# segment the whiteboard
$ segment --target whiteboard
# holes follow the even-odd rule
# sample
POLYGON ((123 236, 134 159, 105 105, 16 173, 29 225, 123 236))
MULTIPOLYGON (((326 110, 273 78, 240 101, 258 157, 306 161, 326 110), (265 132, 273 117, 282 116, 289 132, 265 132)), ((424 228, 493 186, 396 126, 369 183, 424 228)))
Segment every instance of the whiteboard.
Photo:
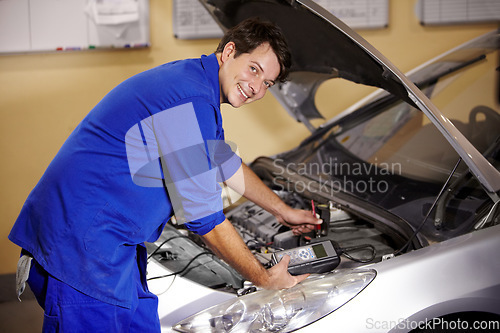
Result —
POLYGON ((62 51, 117 47, 115 48, 144 47, 149 45, 149 5, 148 0, 0 0, 0 52, 7 53, 51 51, 62 51))
MULTIPOLYGON (((345 23, 354 29, 371 28, 383 28, 388 26, 389 12, 389 0, 315 0, 319 5, 331 12, 345 23)), ((215 22, 206 9, 200 4, 198 0, 173 0, 173 28, 175 37, 182 39, 211 38, 218 38, 222 37, 223 33, 221 29, 215 22)))
POLYGON ((419 0, 416 8, 418 17, 423 25, 434 25, 453 24, 466 23, 489 22, 500 22, 500 0, 419 0))

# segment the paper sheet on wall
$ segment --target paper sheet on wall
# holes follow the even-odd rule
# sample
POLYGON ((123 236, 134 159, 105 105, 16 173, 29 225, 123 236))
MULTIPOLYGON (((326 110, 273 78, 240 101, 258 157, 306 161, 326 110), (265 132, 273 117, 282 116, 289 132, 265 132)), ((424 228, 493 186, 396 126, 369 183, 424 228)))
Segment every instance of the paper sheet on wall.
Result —
POLYGON ((111 25, 124 24, 137 21, 139 20, 139 9, 138 2, 134 0, 119 0, 121 1, 114 0, 110 1, 100 0, 88 0, 85 10, 89 16, 93 19, 96 24, 103 25, 111 25))
POLYGON ((223 34, 222 30, 210 15, 206 9, 202 6, 198 0, 174 0, 173 7, 173 28, 175 37, 181 39, 216 38, 220 38, 223 34))

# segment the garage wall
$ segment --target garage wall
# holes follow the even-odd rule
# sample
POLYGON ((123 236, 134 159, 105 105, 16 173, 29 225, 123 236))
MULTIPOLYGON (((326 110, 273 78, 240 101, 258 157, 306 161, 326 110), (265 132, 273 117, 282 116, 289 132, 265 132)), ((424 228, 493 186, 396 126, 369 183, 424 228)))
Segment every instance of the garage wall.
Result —
MULTIPOLYGON (((3 162, 0 166, 0 274, 7 274, 15 272, 19 248, 8 241, 7 236, 26 198, 65 139, 86 114, 106 93, 123 80, 137 73, 168 61, 211 53, 217 45, 218 40, 201 40, 195 41, 177 40, 173 37, 171 20, 172 1, 150 0, 151 37, 152 47, 148 49, 14 55, 0 55, 0 109, 2 120, 0 124, 0 151, 3 162)), ((494 24, 471 25, 444 27, 423 27, 418 23, 413 10, 416 0, 394 1, 390 2, 390 24, 388 29, 358 32, 388 57, 396 66, 405 71, 446 50, 494 28, 494 24)), ((294 122, 269 93, 263 101, 237 109, 223 105, 223 113, 227 138, 237 143, 244 161, 249 162, 259 155, 270 155, 293 147, 308 133, 302 125, 294 122)), ((352 89, 352 83, 326 83, 321 89, 317 102, 327 118, 333 116, 372 90, 368 89, 352 89)))

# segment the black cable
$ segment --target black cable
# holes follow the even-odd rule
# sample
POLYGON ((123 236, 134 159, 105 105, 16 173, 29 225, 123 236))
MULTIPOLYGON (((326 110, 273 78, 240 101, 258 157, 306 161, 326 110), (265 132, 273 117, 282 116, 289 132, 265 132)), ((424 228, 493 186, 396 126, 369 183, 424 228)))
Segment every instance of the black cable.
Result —
POLYGON ((182 235, 178 235, 167 239, 160 244, 147 258, 148 262, 150 258, 159 251, 161 247, 171 240, 175 239, 176 238, 190 238, 187 236, 182 235))
POLYGON ((264 247, 269 248, 280 251, 285 249, 272 245, 272 243, 264 243, 256 239, 248 239, 245 244, 252 250, 252 248, 250 244, 248 243, 252 242, 256 243, 255 244, 253 249, 261 248, 264 247))
POLYGON ((250 247, 250 242, 254 242, 256 244, 253 246, 259 247, 263 247, 266 245, 262 242, 261 242, 254 238, 248 240, 244 243, 248 246, 246 247, 250 247))
POLYGON ((365 244, 361 245, 348 248, 340 248, 338 249, 339 255, 343 255, 349 259, 353 261, 359 262, 362 263, 366 263, 370 262, 374 260, 376 256, 376 250, 374 246, 370 244, 365 244), (368 259, 353 258, 348 252, 357 251, 358 251, 365 248, 370 248, 372 253, 371 257, 368 259))
POLYGON ((207 252, 202 252, 193 257, 185 266, 184 268, 183 268, 179 271, 172 273, 160 276, 149 278, 146 280, 148 281, 156 279, 158 279, 176 275, 181 274, 199 257, 203 255, 210 255, 214 256, 215 255, 211 252, 205 251, 207 252))

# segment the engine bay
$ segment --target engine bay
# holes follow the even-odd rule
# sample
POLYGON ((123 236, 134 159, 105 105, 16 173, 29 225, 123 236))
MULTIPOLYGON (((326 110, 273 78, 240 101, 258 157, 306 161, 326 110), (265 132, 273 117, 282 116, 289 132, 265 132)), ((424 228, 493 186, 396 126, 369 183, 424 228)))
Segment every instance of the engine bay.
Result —
MULTIPOLYGON (((342 254, 340 263, 336 269, 339 270, 381 261, 383 256, 394 252, 398 248, 397 243, 373 223, 340 209, 332 202, 314 202, 293 192, 281 191, 277 193, 285 203, 294 208, 312 211, 314 206, 314 210, 323 220, 322 228, 305 235, 297 236, 293 234, 291 229, 279 223, 274 216, 250 201, 245 201, 227 211, 226 216, 233 225, 256 258, 266 267, 270 267, 271 257, 274 252, 291 249, 301 246, 327 240, 332 240, 340 250, 342 254)), ((146 243, 150 258, 156 260, 171 271, 173 275, 182 276, 211 288, 234 292, 240 290, 245 284, 244 278, 231 267, 208 250, 200 237, 188 231, 180 225, 176 225, 174 219, 173 223, 168 223, 159 239, 154 243, 146 243)))
POLYGON ((340 268, 345 268, 357 266, 369 262, 377 262, 385 255, 395 251, 395 246, 392 241, 372 224, 354 216, 341 209, 336 208, 333 202, 321 203, 310 201, 293 192, 283 192, 277 193, 285 203, 294 208, 315 211, 324 221, 321 229, 301 236, 295 236, 289 228, 278 223, 274 216, 251 202, 245 202, 226 214, 227 218, 231 221, 251 250, 256 254, 258 259, 265 265, 269 260, 268 255, 277 250, 285 250, 324 240, 331 240, 348 255, 343 258, 340 268))

